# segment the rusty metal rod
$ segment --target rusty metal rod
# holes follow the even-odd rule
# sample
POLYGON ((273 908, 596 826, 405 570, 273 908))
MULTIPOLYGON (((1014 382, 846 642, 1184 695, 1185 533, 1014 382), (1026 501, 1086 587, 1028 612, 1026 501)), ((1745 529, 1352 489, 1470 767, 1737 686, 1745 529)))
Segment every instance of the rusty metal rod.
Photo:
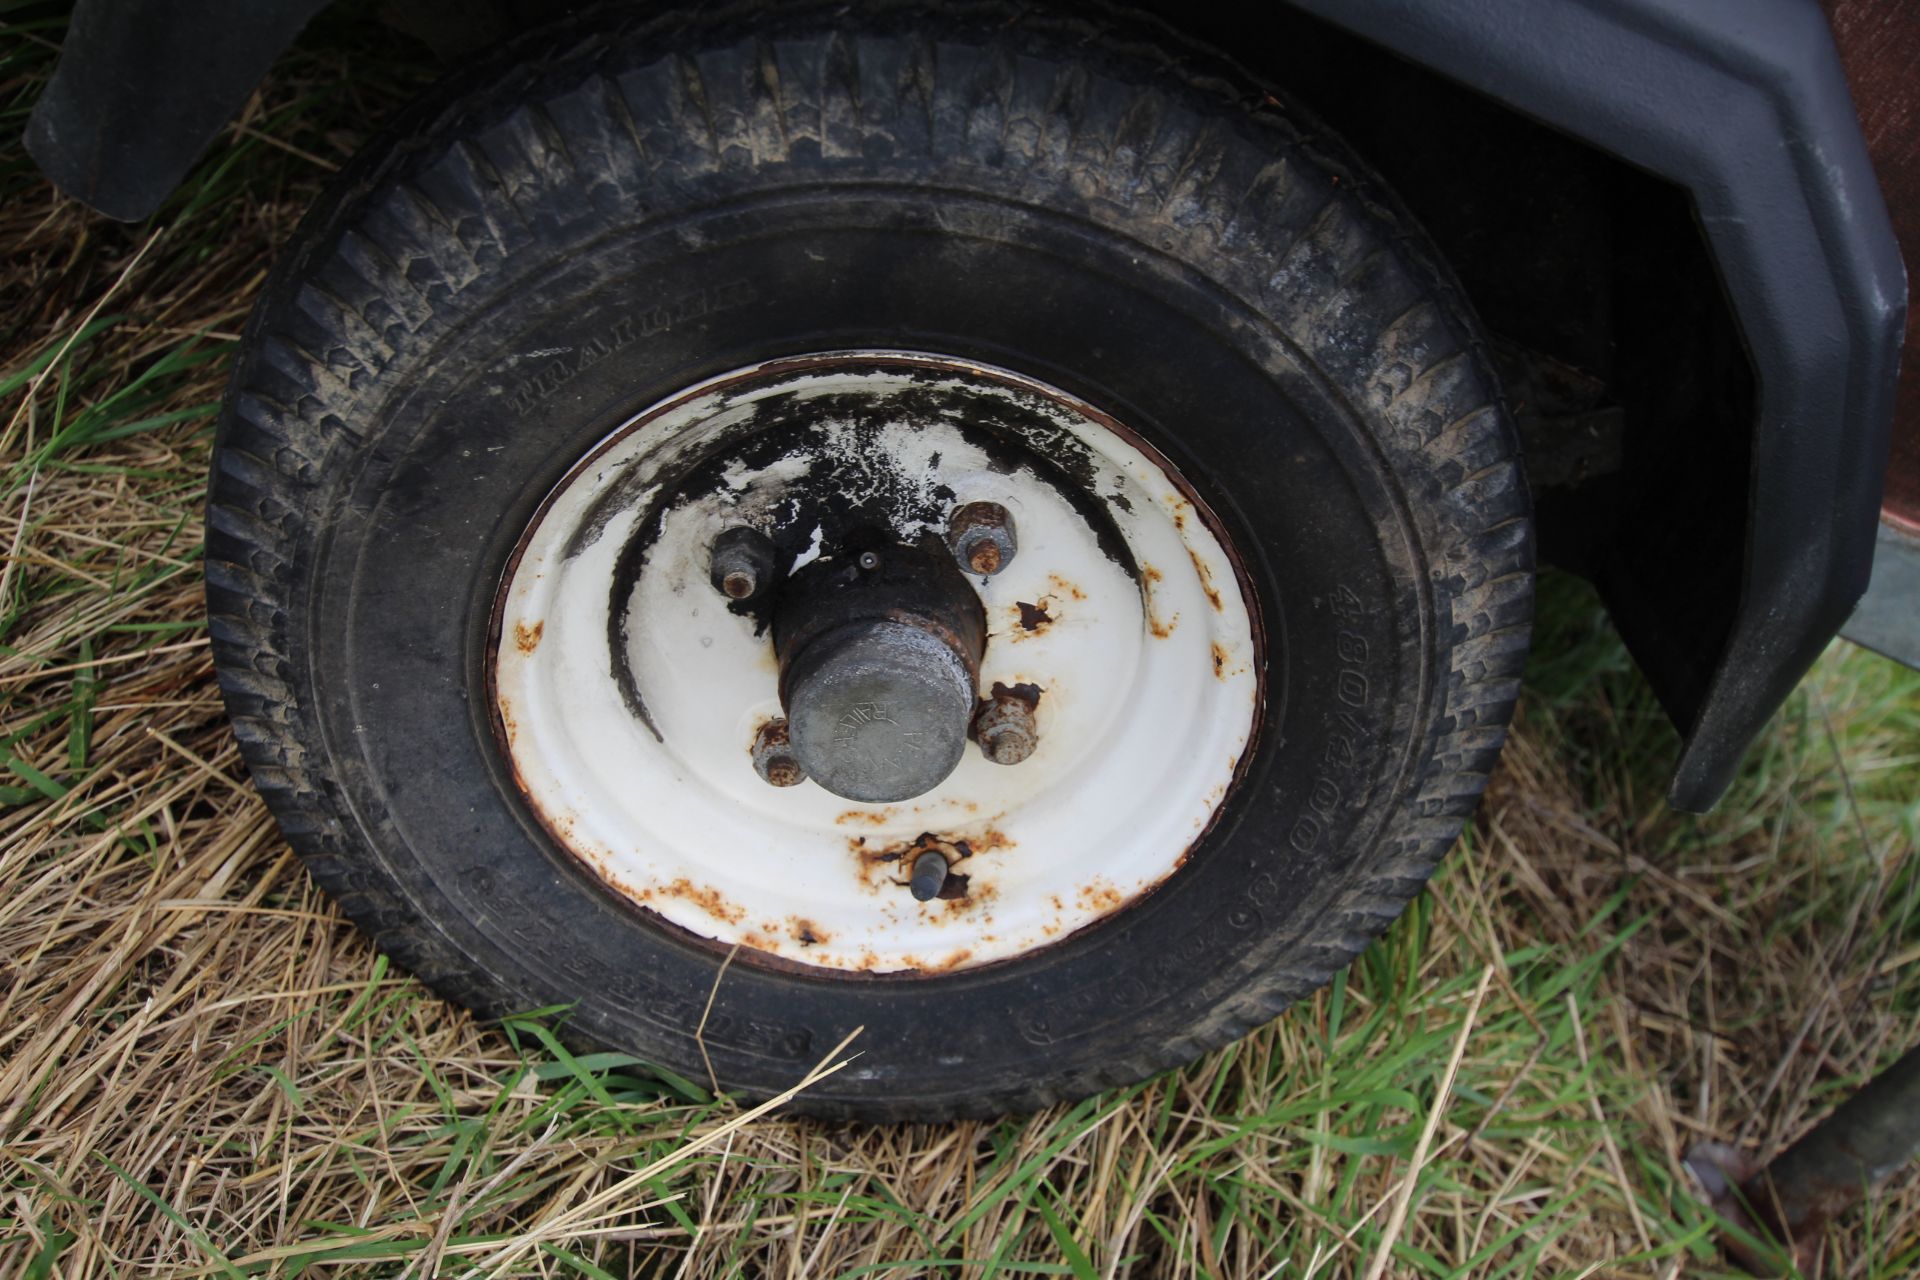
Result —
POLYGON ((1862 1198, 1865 1192, 1920 1152, 1920 1046, 1903 1055, 1781 1155, 1744 1182, 1741 1190, 1753 1211, 1768 1220, 1778 1238, 1788 1241, 1804 1240, 1816 1235, 1827 1221, 1862 1198))

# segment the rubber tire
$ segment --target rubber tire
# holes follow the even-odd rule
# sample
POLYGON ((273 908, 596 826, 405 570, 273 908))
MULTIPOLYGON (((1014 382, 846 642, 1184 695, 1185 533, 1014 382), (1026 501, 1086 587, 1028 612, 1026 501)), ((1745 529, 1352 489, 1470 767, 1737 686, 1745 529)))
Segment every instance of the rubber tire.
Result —
POLYGON ((222 417, 208 515, 208 601, 220 679, 252 776, 315 877, 381 948, 440 992, 489 1016, 571 1002, 568 1033, 707 1080, 698 1027, 722 954, 651 922, 550 845, 505 776, 482 704, 487 608, 511 548, 545 489, 625 414, 705 376, 775 355, 858 346, 922 348, 991 361, 1064 386, 1154 439, 1207 497, 1245 556, 1266 629, 1270 668, 1256 747, 1212 831, 1168 883, 1120 915, 1022 959, 934 978, 829 978, 736 962, 719 985, 701 1038, 721 1086, 762 1097, 788 1086, 856 1025, 863 1056, 801 1098, 806 1111, 879 1120, 1022 1111, 1146 1077, 1240 1036, 1331 979, 1415 896, 1473 808, 1502 744, 1529 635, 1533 558, 1529 505, 1511 428, 1469 306, 1405 213, 1342 145, 1227 61, 1137 19, 1036 14, 1022 6, 763 6, 613 25, 586 20, 526 40, 432 93, 347 169, 278 264, 250 320, 222 417))

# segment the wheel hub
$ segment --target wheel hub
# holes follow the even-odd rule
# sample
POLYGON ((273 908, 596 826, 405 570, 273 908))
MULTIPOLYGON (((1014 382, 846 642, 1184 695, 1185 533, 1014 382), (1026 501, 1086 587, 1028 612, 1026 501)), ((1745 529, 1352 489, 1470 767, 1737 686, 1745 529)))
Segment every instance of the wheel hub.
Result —
POLYGON ((796 760, 818 785, 849 800, 884 803, 908 800, 932 791, 961 762, 975 708, 979 667, 987 636, 981 601, 944 546, 928 537, 918 545, 885 542, 870 533, 841 554, 817 560, 786 579, 773 606, 773 640, 781 671, 780 690, 796 760))

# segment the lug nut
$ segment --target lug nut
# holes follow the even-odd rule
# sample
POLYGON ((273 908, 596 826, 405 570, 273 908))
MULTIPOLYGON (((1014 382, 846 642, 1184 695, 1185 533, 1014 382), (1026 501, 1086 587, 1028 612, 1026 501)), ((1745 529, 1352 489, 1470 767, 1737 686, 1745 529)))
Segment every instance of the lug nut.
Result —
POLYGON ((972 734, 988 761, 1003 765, 1018 764, 1032 755, 1038 744, 1036 714, 1040 691, 1032 685, 1021 685, 1011 689, 1001 684, 995 684, 992 698, 983 701, 976 713, 972 726, 972 734))
POLYGON ((775 718, 763 725, 756 735, 751 752, 754 767, 763 780, 776 787, 790 787, 807 780, 807 775, 792 750, 787 719, 775 718))
POLYGON ((949 547, 962 566, 970 572, 988 576, 998 573, 1010 563, 1017 551, 1014 520, 1010 512, 999 503, 983 501, 968 503, 956 509, 950 517, 947 539, 949 547))
POLYGON ((771 541, 759 531, 746 527, 734 527, 724 531, 715 538, 711 549, 710 580, 715 589, 735 601, 748 601, 759 595, 774 577, 776 553, 771 541))
POLYGON ((926 902, 938 897, 945 885, 950 865, 941 853, 930 850, 920 854, 915 861, 911 874, 910 891, 915 900, 926 902))

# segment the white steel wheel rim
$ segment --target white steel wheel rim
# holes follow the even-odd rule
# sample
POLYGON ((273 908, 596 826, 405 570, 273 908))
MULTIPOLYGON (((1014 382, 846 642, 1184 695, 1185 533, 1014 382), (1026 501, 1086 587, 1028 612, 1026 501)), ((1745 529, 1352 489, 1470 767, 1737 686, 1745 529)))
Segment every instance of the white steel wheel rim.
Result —
MULTIPOLYGON (((1252 740, 1262 701, 1259 619, 1215 520, 1157 454, 1112 419, 1056 389, 1004 370, 915 352, 836 352, 739 369, 651 407, 613 432, 550 493, 522 540, 497 597, 490 679, 498 734, 524 798, 550 835, 617 893, 698 937, 754 955, 833 970, 885 973, 942 972, 1002 961, 1046 945, 1127 907, 1173 874, 1219 813, 1252 740), (989 621, 980 685, 1039 685, 1038 750, 1018 766, 994 765, 971 743, 958 769, 930 793, 896 804, 856 804, 809 783, 778 789, 761 780, 749 759, 757 730, 781 711, 772 643, 707 582, 708 548, 723 528, 774 520, 825 452, 857 447, 885 483, 923 484, 949 502, 998 501, 1014 513, 1019 550, 996 577, 973 576, 989 621), (773 396, 783 405, 862 404, 887 424, 858 438, 828 408, 772 466, 727 477, 720 491, 677 502, 667 483, 692 458, 739 434, 773 396), (1053 477, 988 456, 952 417, 924 410, 927 394, 970 415, 1004 410, 1061 432, 1046 447, 1073 455, 1139 570, 1130 577, 1053 477), (919 902, 906 889, 914 854, 939 848, 965 883, 964 895, 919 902), (612 591, 623 551, 641 533, 651 540, 622 600, 612 591), (647 712, 643 721, 613 673, 618 643, 647 712)), ((895 526, 902 539, 924 531, 924 516, 895 526)), ((822 552, 815 542, 785 573, 822 552)))

